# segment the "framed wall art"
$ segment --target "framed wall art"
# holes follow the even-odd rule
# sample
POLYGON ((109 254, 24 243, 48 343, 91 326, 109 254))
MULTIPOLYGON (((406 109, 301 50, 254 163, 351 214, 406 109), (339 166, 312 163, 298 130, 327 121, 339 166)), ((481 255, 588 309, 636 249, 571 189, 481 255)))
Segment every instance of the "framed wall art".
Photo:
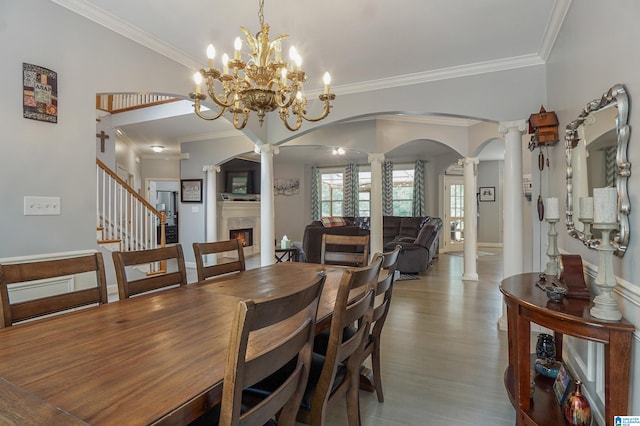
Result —
POLYGON ((495 187, 480 187, 479 190, 479 201, 482 202, 494 202, 495 200, 495 187))
POLYGON ((202 203, 203 188, 202 190, 203 183, 203 179, 181 179, 181 202, 186 203, 202 203))
POLYGON ((53 123, 57 123, 58 107, 57 78, 57 73, 51 70, 35 65, 23 63, 23 116, 24 118, 53 123))

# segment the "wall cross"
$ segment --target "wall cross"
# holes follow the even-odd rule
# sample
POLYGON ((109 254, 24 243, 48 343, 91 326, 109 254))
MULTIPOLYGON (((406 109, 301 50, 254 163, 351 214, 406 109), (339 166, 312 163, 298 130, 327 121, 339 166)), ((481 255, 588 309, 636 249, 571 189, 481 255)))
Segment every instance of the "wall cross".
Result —
POLYGON ((105 153, 105 140, 108 139, 109 139, 109 135, 107 135, 103 129, 100 133, 96 134, 96 137, 100 139, 101 147, 101 152, 105 153))

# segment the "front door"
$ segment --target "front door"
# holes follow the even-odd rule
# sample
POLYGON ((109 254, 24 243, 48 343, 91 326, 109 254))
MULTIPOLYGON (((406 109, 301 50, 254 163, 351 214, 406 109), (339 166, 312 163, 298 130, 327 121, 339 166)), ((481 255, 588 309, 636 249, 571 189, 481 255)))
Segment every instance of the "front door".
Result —
POLYGON ((445 209, 444 226, 444 251, 464 251, 464 178, 460 176, 445 175, 444 182, 444 205, 445 209))

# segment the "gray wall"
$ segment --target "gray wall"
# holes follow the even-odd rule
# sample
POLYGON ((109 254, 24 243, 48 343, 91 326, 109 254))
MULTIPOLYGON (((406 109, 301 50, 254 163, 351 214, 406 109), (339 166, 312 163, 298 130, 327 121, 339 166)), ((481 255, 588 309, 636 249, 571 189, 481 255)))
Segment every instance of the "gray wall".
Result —
MULTIPOLYGON (((191 88, 190 70, 81 17, 49 1, 33 0, 14 1, 0 0, 0 49, 2 56, 0 67, 0 91, 3 95, 0 105, 0 114, 3 118, 2 152, 0 161, 0 257, 90 249, 96 247, 96 128, 95 95, 102 92, 155 91, 170 93, 187 93, 191 88), (57 125, 22 118, 22 62, 46 67, 58 73, 59 112, 57 125), (23 216, 23 196, 57 196, 61 198, 61 216, 23 216)), ((113 144, 116 139, 112 136, 107 143, 113 144)))
POLYGON ((503 221, 502 209, 503 203, 502 191, 503 175, 503 161, 483 161, 478 164, 478 174, 477 178, 478 188, 483 187, 495 187, 495 201, 491 202, 478 202, 478 231, 477 240, 479 244, 496 245, 501 245, 503 241, 502 229, 503 221))
MULTIPOLYGON (((633 0, 620 0, 609 2, 594 0, 580 0, 572 3, 547 65, 548 103, 557 113, 561 128, 575 118, 588 102, 599 97, 617 82, 625 84, 630 95, 631 103, 640 98, 640 56, 637 52, 637 42, 640 38, 640 2, 633 0)), ((635 324, 637 331, 640 327, 640 289, 638 279, 640 275, 640 247, 638 211, 640 207, 640 174, 636 168, 640 163, 640 144, 637 137, 640 126, 640 115, 632 106, 630 116, 631 137, 627 156, 633 167, 628 184, 631 202, 630 229, 631 234, 628 250, 623 258, 614 258, 614 271, 619 280, 616 294, 625 318, 635 324)), ((564 150, 563 143, 550 147, 551 165, 548 188, 549 195, 564 200, 566 196, 564 150)), ((598 261, 596 252, 588 249, 579 241, 569 237, 561 221, 558 225, 559 235, 558 244, 561 251, 582 255, 589 279, 593 278, 598 261)), ((636 330, 633 339, 631 380, 632 384, 630 414, 640 414, 640 336, 636 330)), ((589 357, 589 349, 577 344, 579 357, 583 361, 589 357)), ((587 379, 587 389, 590 398, 599 399, 594 396, 596 384, 587 379)), ((597 359, 599 366, 603 361, 600 355, 597 359)), ((584 372, 581 379, 586 380, 584 372)))

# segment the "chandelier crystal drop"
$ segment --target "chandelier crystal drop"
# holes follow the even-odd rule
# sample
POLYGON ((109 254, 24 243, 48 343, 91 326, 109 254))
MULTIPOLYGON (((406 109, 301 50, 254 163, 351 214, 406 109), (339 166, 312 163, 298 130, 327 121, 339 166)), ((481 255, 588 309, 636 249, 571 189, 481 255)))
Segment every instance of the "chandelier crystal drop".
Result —
POLYGON ((254 37, 246 27, 240 27, 246 38, 246 43, 251 51, 250 53, 242 52, 243 43, 239 36, 235 39, 233 60, 226 53, 222 57, 222 72, 214 67, 215 49, 212 44, 207 47, 208 69, 202 69, 194 74, 195 91, 188 94, 195 101, 194 106, 195 113, 201 118, 207 120, 215 120, 227 112, 232 113, 234 127, 239 130, 245 127, 251 110, 256 112, 261 127, 267 113, 279 109, 279 115, 284 125, 291 131, 296 131, 301 127, 302 119, 309 121, 320 121, 329 114, 335 94, 330 93, 330 73, 323 74, 324 92, 318 97, 323 103, 323 112, 317 117, 307 117, 307 100, 303 93, 302 85, 306 80, 306 73, 301 69, 302 59, 293 45, 289 50, 290 64, 281 60, 282 46, 281 41, 288 35, 282 35, 269 40, 269 25, 264 23, 263 9, 265 0, 259 0, 259 14, 260 30, 254 37), (206 116, 201 110, 201 102, 207 99, 207 94, 220 109, 213 116, 206 116), (289 120, 290 115, 295 116, 295 122, 290 125, 289 120), (245 62, 242 58, 243 54, 250 58, 245 62), (206 94, 201 91, 204 81, 206 94))

